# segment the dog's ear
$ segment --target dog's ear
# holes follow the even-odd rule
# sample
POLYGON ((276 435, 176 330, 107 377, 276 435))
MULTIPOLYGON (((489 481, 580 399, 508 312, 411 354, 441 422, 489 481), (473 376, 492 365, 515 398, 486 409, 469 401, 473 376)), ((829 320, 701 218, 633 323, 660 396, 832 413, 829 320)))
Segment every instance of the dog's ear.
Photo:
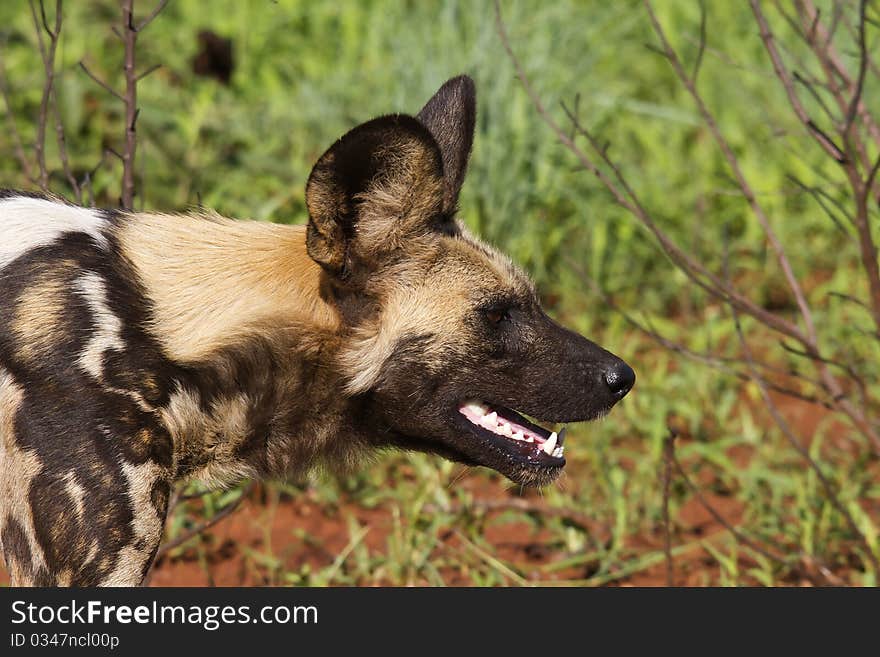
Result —
POLYGON ((476 113, 476 95, 474 81, 466 75, 461 75, 446 82, 427 103, 416 116, 430 131, 439 145, 442 155, 445 176, 444 211, 450 214, 454 211, 460 190, 463 183, 474 136, 476 113))
POLYGON ((438 230, 445 220, 443 212, 444 187, 443 158, 439 147, 430 131, 416 118, 405 115, 391 115, 371 120, 349 131, 324 153, 313 168, 306 187, 306 201, 308 209, 307 247, 309 255, 328 272, 342 279, 348 278, 354 270, 363 271, 379 266, 392 253, 414 236, 438 230))

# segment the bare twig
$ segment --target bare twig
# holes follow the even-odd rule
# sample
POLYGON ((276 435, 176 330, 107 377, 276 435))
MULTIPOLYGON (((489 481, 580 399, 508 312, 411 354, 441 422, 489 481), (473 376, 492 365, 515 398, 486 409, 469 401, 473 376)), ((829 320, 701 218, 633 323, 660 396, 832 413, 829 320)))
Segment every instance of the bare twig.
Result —
POLYGON ((53 116, 55 120, 55 127, 59 158, 61 162, 62 168, 71 187, 77 203, 82 203, 81 189, 71 169, 67 152, 65 132, 58 107, 55 93, 53 92, 50 105, 53 116))
POLYGON ((55 57, 60 36, 63 16, 62 0, 56 0, 54 29, 50 27, 46 14, 44 0, 39 0, 40 10, 40 19, 38 20, 33 0, 30 0, 30 5, 46 76, 37 127, 37 136, 35 147, 40 174, 39 185, 44 191, 48 191, 48 170, 45 159, 45 139, 49 113, 53 115, 58 153, 62 168, 77 201, 81 202, 81 192, 77 181, 71 170, 66 145, 66 139, 57 101, 57 92, 55 86, 55 57), (48 49, 44 44, 42 30, 50 37, 48 49))
POLYGON ((96 165, 85 173, 81 182, 80 183, 80 189, 83 191, 88 190, 88 200, 90 207, 94 207, 94 201, 92 185, 92 181, 95 175, 105 162, 108 154, 112 154, 111 149, 105 148, 100 159, 96 165))
POLYGON ((124 94, 118 91, 92 73, 82 61, 79 65, 87 75, 104 89, 124 104, 124 146, 121 153, 111 149, 109 150, 122 161, 122 180, 119 204, 125 210, 133 209, 135 189, 137 142, 137 122, 140 111, 137 105, 137 83, 159 68, 160 64, 153 65, 139 74, 136 70, 136 47, 139 33, 149 25, 168 4, 168 0, 160 0, 149 15, 136 26, 134 18, 134 0, 121 0, 121 26, 113 28, 113 33, 123 41, 124 49, 124 68, 125 89, 124 94))
POLYGON ((80 68, 95 82, 109 93, 119 100, 124 101, 124 99, 122 95, 105 82, 92 73, 87 67, 83 61, 79 61, 80 68))
POLYGON ((581 149, 572 140, 547 111, 512 49, 502 17, 499 2, 495 0, 495 10, 497 29, 503 45, 523 86, 543 121, 553 130, 560 142, 574 154, 582 165, 597 177, 620 205, 626 209, 653 234, 666 255, 687 275, 688 279, 717 298, 734 303, 743 311, 753 316, 770 328, 802 342, 807 340, 802 331, 793 323, 762 308, 743 295, 728 286, 715 275, 677 246, 657 224, 641 203, 615 163, 611 160, 604 145, 598 142, 589 131, 582 130, 596 154, 610 167, 615 177, 617 184, 581 149))
POLYGON ((847 139, 850 135, 860 102, 861 102, 865 79, 868 67, 868 49, 867 51, 865 32, 866 24, 865 15, 867 0, 860 0, 859 4, 858 35, 859 57, 859 70, 856 82, 845 118, 845 123, 842 131, 847 139))
POLYGON ((136 44, 139 33, 147 27, 167 5, 168 0, 160 0, 149 15, 135 26, 133 8, 134 0, 122 0, 122 35, 125 53, 124 68, 126 88, 123 101, 125 105, 125 147, 123 153, 123 175, 121 204, 124 209, 132 210, 135 193, 135 171, 137 143, 136 127, 139 111, 137 104, 137 83, 159 67, 154 65, 139 75, 136 71, 136 44))
POLYGON ((878 171, 880 171, 880 154, 879 152, 870 170, 865 184, 866 192, 869 192, 873 187, 875 181, 877 177, 878 171))
POLYGON ((663 479, 663 503, 662 507, 664 532, 664 549, 666 565, 666 585, 670 587, 674 586, 674 566, 671 545, 671 534, 669 508, 672 474, 674 450, 674 441, 676 436, 674 432, 671 432, 664 441, 663 479))
POLYGON ((698 0, 698 4, 700 12, 700 25, 699 32, 698 51, 692 68, 691 77, 696 84, 702 64, 703 56, 705 52, 707 39, 707 16, 705 0, 698 0))
POLYGON ((26 178, 32 182, 36 182, 32 174, 31 166, 27 156, 25 150, 21 137, 16 125, 13 107, 10 98, 6 79, 4 62, 0 57, 0 93, 2 93, 8 128, 13 144, 16 157, 26 178))
POLYGON ((783 246, 771 225, 767 216, 740 167, 738 159, 720 130, 714 116, 709 110, 697 90, 693 79, 688 76, 678 55, 669 42, 654 12, 650 0, 645 0, 644 4, 656 35, 660 39, 663 50, 680 80, 691 96, 729 166, 746 200, 757 218, 774 253, 788 285, 794 296, 806 329, 806 341, 816 344, 816 332, 811 311, 799 282, 795 276, 783 246))
POLYGON ((854 224, 854 220, 842 203, 836 199, 826 191, 820 187, 808 185, 792 174, 786 177, 799 188, 813 197, 816 202, 827 216, 842 234, 846 235, 849 240, 855 243, 852 233, 847 229, 843 220, 845 219, 854 224), (843 215, 841 218, 838 213, 843 215))
POLYGON ((138 32, 143 31, 157 16, 166 6, 169 0, 160 0, 152 11, 144 20, 139 23, 135 29, 138 32))
MULTIPOLYGON (((663 347, 689 359, 712 367, 728 375, 736 377, 744 381, 750 380, 749 374, 736 366, 745 365, 745 359, 740 357, 727 357, 712 353, 694 350, 679 342, 670 339, 660 333, 651 326, 641 322, 623 308, 576 263, 568 259, 568 264, 578 273, 582 281, 586 282, 608 307, 623 317, 631 326, 663 347)), ((767 384, 774 392, 829 409, 834 408, 831 402, 797 389, 784 386, 768 380, 767 384)), ((779 377, 791 378, 823 390, 822 382, 795 371, 781 369, 763 361, 756 363, 769 373, 779 377)))
POLYGON ((45 70, 45 78, 38 117, 36 140, 34 146, 39 173, 38 184, 43 191, 49 191, 49 175, 46 163, 45 142, 50 104, 53 92, 55 73, 55 55, 62 22, 62 0, 56 0, 55 29, 50 28, 46 17, 44 4, 43 0, 39 0, 40 6, 40 16, 38 16, 35 0, 30 0, 29 4, 37 36, 38 44, 45 70), (44 29, 49 38, 48 48, 44 42, 43 33, 44 29))
POLYGON ((145 78, 158 69, 162 67, 162 63, 157 63, 136 76, 136 81, 140 81, 145 78))
POLYGON ((848 380, 853 381, 862 391, 863 396, 862 401, 866 404, 866 389, 865 384, 861 377, 850 364, 833 359, 824 357, 796 347, 787 343, 781 339, 779 343, 783 350, 791 354, 835 367, 843 371, 846 375, 848 380))
MULTIPOLYGON (((816 38, 813 42, 807 41, 829 79, 833 76, 855 97, 854 89, 855 84, 842 58, 831 42, 834 33, 843 15, 846 2, 835 2, 834 13, 830 28, 826 28, 818 18, 819 12, 811 0, 797 0, 796 4, 803 17, 802 22, 815 23, 816 38)), ((868 110, 860 93, 856 108, 859 118, 864 124, 876 146, 880 148, 880 128, 868 110)), ((843 112, 848 104, 839 93, 835 95, 843 112)), ((866 62, 869 68, 874 68, 872 59, 868 55, 866 62)), ((855 30, 855 38, 858 43, 859 26, 855 30)), ((836 89, 836 85, 830 84, 831 90, 836 89)), ((860 65, 862 53, 867 52, 860 49, 860 65)), ((848 25, 848 20, 842 22, 848 25)))
POLYGON ((796 93, 792 77, 788 73, 777 47, 774 36, 764 16, 759 3, 755 0, 750 0, 753 12, 756 18, 765 47, 770 57, 777 76, 782 83, 794 111, 798 118, 820 146, 833 158, 839 163, 843 164, 847 162, 847 158, 842 148, 836 144, 832 138, 812 121, 802 104, 796 93))
MULTIPOLYGON (((123 100, 125 107, 125 145, 123 153, 123 172, 121 205, 123 209, 129 210, 133 209, 133 201, 135 190, 135 161, 137 144, 136 133, 136 123, 138 115, 137 100, 137 76, 135 68, 135 56, 138 31, 134 24, 133 7, 134 0, 123 0, 122 4, 123 36, 125 56, 124 61, 124 67, 126 90, 123 100)), ((160 3, 157 13, 164 5, 160 3)))
MULTIPOLYGON (((827 119, 832 122, 835 120, 834 113, 817 88, 826 88, 823 84, 811 76, 792 70, 791 75, 794 82, 801 85, 813 98, 822 109, 827 119)), ((806 124, 808 129, 815 129, 815 124, 811 121, 806 124)), ((821 133, 826 140, 831 141, 829 137, 821 133)), ((841 151, 836 159, 840 161, 839 157, 843 156, 841 151)), ((803 117, 799 117, 802 123, 804 122, 803 117)), ((836 147, 832 141, 832 145, 836 147)))
MULTIPOLYGON (((815 137, 817 142, 843 166, 854 192, 856 202, 855 223, 859 236, 861 259, 866 272, 871 296, 872 314, 876 325, 880 330, 880 267, 868 217, 867 198, 873 185, 874 175, 870 175, 867 185, 863 182, 856 165, 851 158, 846 157, 838 146, 823 132, 812 123, 794 91, 793 84, 776 47, 774 37, 758 1, 750 0, 752 10, 760 29, 762 39, 773 63, 774 68, 787 93, 791 105, 796 114, 815 137)), ((840 131, 850 151, 854 149, 852 145, 852 125, 857 111, 861 104, 862 89, 867 63, 867 49, 864 42, 864 1, 860 6, 860 69, 858 82, 854 84, 851 101, 847 104, 836 87, 832 87, 833 94, 846 112, 844 128, 840 131)), ((844 70, 842 65, 835 65, 833 71, 840 72, 844 70)), ((862 117, 867 116, 867 110, 863 110, 862 117)), ((816 52, 822 62, 821 52, 816 52)), ((862 158, 866 157, 862 146, 862 158)), ((880 438, 874 442, 880 446, 880 438)), ((830 69, 832 64, 825 64, 830 69)))
POLYGON ((875 572, 880 572, 880 564, 865 536, 858 527, 850 513, 842 503, 834 487, 818 464, 793 432, 785 419, 781 414, 769 393, 764 379, 754 364, 754 359, 745 338, 737 310, 731 306, 737 336, 743 351, 749 362, 752 379, 758 386, 762 399, 772 418, 791 446, 795 449, 814 472, 829 501, 845 520, 850 530, 857 538, 863 547, 866 555, 873 567, 875 572))
POLYGON ((455 502, 441 506, 426 504, 422 510, 426 513, 445 512, 453 515, 464 514, 486 513, 512 510, 541 516, 562 518, 587 530, 601 541, 606 541, 610 535, 610 529, 593 518, 581 512, 571 509, 550 506, 545 503, 537 503, 527 499, 517 498, 496 500, 474 500, 467 505, 455 502))
POLYGON ((790 562, 778 548, 769 549, 749 537, 718 512, 712 504, 708 502, 699 487, 696 486, 687 474, 673 449, 669 451, 668 456, 676 472, 703 508, 742 545, 761 555, 780 566, 787 569, 797 569, 797 565, 790 562))
POLYGON ((157 552, 154 561, 167 553, 199 535, 211 528, 236 511, 254 488, 255 484, 251 482, 244 488, 239 496, 233 501, 223 507, 211 518, 200 523, 171 541, 162 545, 157 552))

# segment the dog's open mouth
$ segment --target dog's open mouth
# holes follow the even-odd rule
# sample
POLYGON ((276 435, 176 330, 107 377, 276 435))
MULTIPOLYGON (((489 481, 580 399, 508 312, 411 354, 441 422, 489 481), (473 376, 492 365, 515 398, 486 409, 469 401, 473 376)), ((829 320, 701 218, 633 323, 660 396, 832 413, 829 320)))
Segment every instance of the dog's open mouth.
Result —
POLYGON ((534 464, 559 467, 565 464, 564 449, 565 428, 558 433, 543 428, 532 423, 515 411, 499 406, 492 406, 479 400, 468 400, 460 405, 458 410, 472 425, 478 435, 488 439, 511 455, 518 456, 534 464))

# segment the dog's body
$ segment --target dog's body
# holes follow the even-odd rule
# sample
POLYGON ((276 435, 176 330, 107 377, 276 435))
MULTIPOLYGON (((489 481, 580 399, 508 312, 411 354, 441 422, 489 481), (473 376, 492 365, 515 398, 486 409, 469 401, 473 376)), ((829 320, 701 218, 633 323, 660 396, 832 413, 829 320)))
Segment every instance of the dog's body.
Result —
POLYGON ((551 322, 541 311, 529 280, 508 259, 470 236, 453 218, 475 124, 472 82, 463 76, 447 83, 416 118, 399 114, 369 121, 339 140, 317 163, 307 186, 308 227, 236 222, 211 215, 132 214, 80 208, 59 201, 10 192, 0 193, 0 541, 14 584, 131 585, 140 583, 159 545, 171 485, 188 477, 223 486, 245 478, 286 478, 319 466, 350 467, 375 448, 394 447, 434 452, 463 462, 491 466, 519 483, 541 485, 553 480, 564 464, 561 439, 507 409, 514 407, 552 422, 593 419, 606 411, 633 386, 632 370, 609 353, 551 322))

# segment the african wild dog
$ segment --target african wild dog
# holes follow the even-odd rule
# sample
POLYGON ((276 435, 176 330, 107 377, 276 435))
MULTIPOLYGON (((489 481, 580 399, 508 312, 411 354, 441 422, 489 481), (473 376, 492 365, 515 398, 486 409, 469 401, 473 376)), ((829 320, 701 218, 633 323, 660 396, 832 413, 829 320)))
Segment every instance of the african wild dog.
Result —
POLYGON ((368 121, 343 136, 317 161, 306 186, 308 226, 233 221, 203 212, 181 216, 86 209, 24 193, 0 192, 0 539, 13 582, 19 585, 134 585, 140 583, 159 545, 171 485, 192 477, 220 487, 250 477, 290 477, 320 466, 351 467, 370 449, 392 447, 436 453, 459 462, 487 466, 524 485, 548 485, 564 468, 563 440, 510 409, 550 422, 585 421, 602 416, 633 387, 634 373, 624 362, 586 339, 553 323, 540 308, 532 282, 504 256, 471 236, 454 216, 476 125, 473 81, 463 75, 446 83, 416 117, 395 114, 368 121))

